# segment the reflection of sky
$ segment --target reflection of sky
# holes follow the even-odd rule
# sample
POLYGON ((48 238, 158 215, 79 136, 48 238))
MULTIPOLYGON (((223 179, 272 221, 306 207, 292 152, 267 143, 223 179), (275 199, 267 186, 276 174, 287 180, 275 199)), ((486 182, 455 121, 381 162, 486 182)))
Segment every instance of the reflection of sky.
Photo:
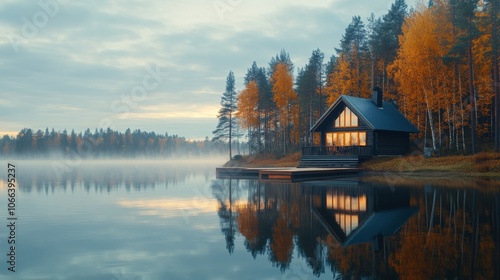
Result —
MULTIPOLYGON (((293 272, 294 267, 299 271, 311 271, 299 261, 292 262, 291 270, 283 274, 269 263, 266 255, 257 256, 256 261, 244 248, 244 237, 236 235, 234 254, 230 255, 226 249, 224 236, 221 232, 217 212, 217 202, 212 196, 210 189, 211 180, 215 178, 215 168, 209 176, 193 168, 191 175, 169 187, 148 188, 129 191, 123 185, 110 192, 86 191, 82 183, 78 180, 73 191, 68 191, 56 186, 53 192, 18 192, 17 217, 17 273, 7 272, 5 253, 1 258, 0 279, 95 279, 109 280, 148 279, 262 279, 268 277, 272 279, 284 277, 293 272)), ((6 209, 6 187, 4 182, 0 192, 0 209, 6 209)), ((6 252, 6 233, 3 229, 0 233, 0 252, 6 252)), ((0 210, 0 225, 6 222, 6 210, 0 210)))

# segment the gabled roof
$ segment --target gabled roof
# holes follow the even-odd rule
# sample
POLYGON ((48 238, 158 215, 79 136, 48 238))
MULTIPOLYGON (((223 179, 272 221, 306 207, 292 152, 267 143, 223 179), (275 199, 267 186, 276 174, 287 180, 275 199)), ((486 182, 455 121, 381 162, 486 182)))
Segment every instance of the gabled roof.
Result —
POLYGON ((372 213, 365 221, 361 221, 361 223, 346 239, 342 244, 346 246, 362 243, 372 242, 375 236, 379 235, 386 236, 390 236, 394 234, 406 223, 409 218, 418 212, 419 207, 406 207, 408 208, 395 209, 372 213))
POLYGON ((343 231, 337 221, 335 221, 334 215, 325 213, 319 209, 312 207, 312 211, 315 216, 329 233, 341 244, 345 247, 355 244, 373 242, 376 235, 390 236, 396 233, 407 221, 411 217, 418 212, 419 207, 408 207, 369 213, 371 214, 367 217, 361 219, 358 227, 356 228, 348 235, 343 231))
POLYGON ((367 126, 373 130, 379 130, 396 131, 414 133, 419 133, 418 129, 411 123, 396 109, 394 105, 388 102, 383 102, 382 108, 378 108, 370 99, 359 98, 345 95, 341 95, 319 119, 311 128, 310 131, 313 132, 317 131, 338 105, 342 102, 361 119, 367 124, 367 126))

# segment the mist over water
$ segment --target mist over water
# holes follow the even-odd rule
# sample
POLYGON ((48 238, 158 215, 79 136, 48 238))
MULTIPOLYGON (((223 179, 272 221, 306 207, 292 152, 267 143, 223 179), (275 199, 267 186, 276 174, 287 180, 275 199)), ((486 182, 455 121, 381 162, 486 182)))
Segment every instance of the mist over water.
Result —
POLYGON ((423 272, 440 279, 442 275, 469 276, 474 273, 479 276, 496 276, 492 263, 497 262, 499 225, 500 199, 496 190, 471 189, 466 181, 456 188, 449 187, 460 182, 451 180, 444 186, 430 181, 411 184, 390 177, 392 184, 374 183, 374 178, 356 177, 334 180, 294 183, 236 179, 215 179, 215 168, 226 162, 226 156, 172 160, 126 159, 69 161, 65 159, 0 161, 0 228, 6 228, 8 195, 7 163, 14 164, 16 177, 16 273, 7 270, 8 231, 0 230, 0 279, 92 279, 115 280, 138 279, 322 279, 362 277, 367 279, 403 276, 413 262, 420 268, 415 273, 423 272), (409 218, 400 230, 390 229, 396 234, 383 237, 386 249, 375 253, 371 242, 343 247, 354 240, 363 241, 350 235, 359 227, 367 228, 366 220, 375 219, 386 209, 393 216, 409 218), (448 256, 448 262, 438 267, 426 263, 433 255, 448 256), (477 251, 476 267, 471 267, 474 247, 477 251), (423 254, 425 259, 414 262, 413 253, 423 254), (405 260, 409 264, 394 262, 395 259, 405 260), (334 218, 342 221, 336 229, 334 218), (341 205, 349 205, 349 209, 337 209, 341 205))
MULTIPOLYGON (((226 160, 220 157, 169 160, 86 160, 72 162, 65 159, 1 161, 0 192, 0 225, 7 223, 7 163, 15 165, 16 185, 16 273, 9 271, 4 252, 8 250, 6 241, 8 237, 5 231, 0 231, 0 249, 2 261, 0 265, 0 279, 163 279, 173 271, 179 271, 180 264, 170 266, 161 264, 176 256, 181 257, 188 252, 205 252, 204 244, 189 245, 184 235, 199 240, 207 238, 205 231, 199 232, 195 228, 217 229, 216 205, 211 195, 210 186, 215 176, 215 167, 223 164, 226 160)), ((189 279, 184 277, 175 277, 170 279, 189 279)))
MULTIPOLYGON (((99 160, 93 159, 75 160, 59 157, 43 160, 34 159, 28 160, 22 160, 18 159, 9 161, 0 160, 0 166, 6 170, 9 163, 16 165, 16 176, 20 182, 19 187, 21 191, 28 191, 45 188, 61 188, 74 187, 76 183, 80 182, 87 187, 91 184, 99 188, 115 188, 123 185, 127 188, 131 185, 136 188, 151 186, 160 183, 167 184, 183 180, 192 175, 202 173, 207 175, 214 171, 214 167, 223 165, 227 159, 221 156, 212 156, 210 157, 197 157, 177 159, 109 159, 99 160)), ((0 182, 6 181, 6 173, 2 172, 0 176, 0 182)))

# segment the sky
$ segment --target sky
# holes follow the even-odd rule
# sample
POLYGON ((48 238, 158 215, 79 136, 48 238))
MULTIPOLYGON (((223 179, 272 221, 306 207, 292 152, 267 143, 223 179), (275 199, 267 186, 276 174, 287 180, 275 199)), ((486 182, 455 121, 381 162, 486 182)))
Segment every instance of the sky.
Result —
MULTIPOLYGON (((187 1, 93 0, 80 1, 60 0, 2 0, 0 4, 0 135, 8 134, 14 136, 23 128, 61 131, 74 129, 77 133, 86 129, 110 128, 124 132, 127 128, 185 137, 194 140, 210 139, 218 121, 216 117, 229 70, 235 73, 237 91, 244 88, 243 78, 255 60, 260 67, 267 67, 270 59, 285 48, 296 67, 304 67, 313 51, 318 48, 325 53, 325 62, 333 54, 353 16, 359 15, 365 23, 372 12, 378 17, 386 14, 394 0, 318 0, 314 1, 292 0, 191 0, 187 1)), ((415 6, 415 1, 407 1, 408 6, 415 6)))

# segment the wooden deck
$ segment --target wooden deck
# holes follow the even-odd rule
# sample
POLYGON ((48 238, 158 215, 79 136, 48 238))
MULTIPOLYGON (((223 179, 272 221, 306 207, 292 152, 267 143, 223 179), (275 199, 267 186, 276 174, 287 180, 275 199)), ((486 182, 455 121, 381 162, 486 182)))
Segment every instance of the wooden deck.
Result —
POLYGON ((216 177, 222 179, 251 179, 258 178, 259 176, 259 168, 254 168, 232 167, 217 167, 216 170, 216 177))
POLYGON ((273 181, 277 180, 282 181, 290 181, 294 182, 303 181, 320 180, 345 176, 349 176, 358 173, 362 170, 358 168, 298 168, 294 167, 286 168, 264 168, 218 167, 216 171, 217 178, 224 179, 258 179, 262 181, 273 181))
POLYGON ((311 156, 303 155, 300 161, 298 166, 299 168, 310 167, 333 168, 354 168, 358 165, 359 161, 358 156, 311 156))

